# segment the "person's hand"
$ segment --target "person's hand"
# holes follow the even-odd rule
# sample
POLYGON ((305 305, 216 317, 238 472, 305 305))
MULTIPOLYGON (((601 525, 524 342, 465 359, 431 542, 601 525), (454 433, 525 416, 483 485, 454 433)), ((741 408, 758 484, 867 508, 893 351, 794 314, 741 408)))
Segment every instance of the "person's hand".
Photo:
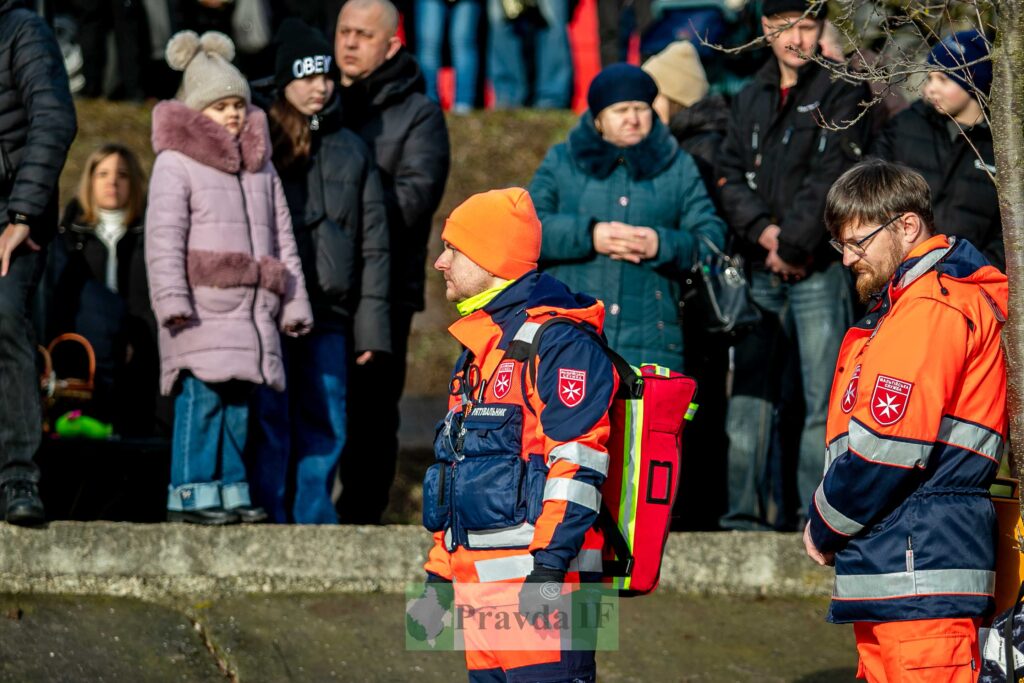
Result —
POLYGON ((830 566, 834 565, 834 553, 822 553, 815 545, 810 533, 810 522, 805 527, 803 536, 803 540, 806 552, 809 557, 820 566, 830 566))
POLYGON ((638 227, 615 221, 598 223, 594 225, 593 236, 595 251, 608 256, 615 260, 624 260, 638 264, 643 260, 657 255, 658 247, 658 233, 649 227, 638 227))
POLYGON ((566 572, 552 568, 537 566, 527 576, 520 590, 518 611, 537 629, 545 628, 549 629, 553 628, 552 614, 556 611, 565 609, 565 599, 561 592, 566 572))
POLYGON ((191 317, 187 315, 178 315, 169 318, 164 322, 164 326, 171 330, 175 330, 184 327, 189 321, 191 317))
POLYGON ((595 223, 592 233, 592 237, 595 249, 598 253, 610 256, 621 253, 628 252, 633 230, 632 226, 616 221, 595 223))
POLYGON ((766 267, 772 272, 778 275, 785 281, 797 281, 806 277, 806 268, 803 266, 796 266, 785 261, 778 255, 777 250, 772 249, 769 253, 765 263, 766 267))
POLYGON ((624 247, 629 251, 612 255, 611 258, 615 260, 628 260, 637 264, 643 260, 651 259, 657 256, 659 245, 659 235, 654 229, 647 227, 637 227, 629 226, 631 230, 624 247))
POLYGON ((219 9, 226 4, 225 0, 198 0, 199 3, 205 7, 212 9, 219 9))
POLYGON ((365 351, 359 354, 355 360, 355 363, 360 366, 365 365, 370 362, 374 359, 375 355, 374 351, 365 351))
POLYGON ((778 238, 781 232, 781 228, 777 225, 771 224, 764 229, 758 239, 758 244, 770 252, 778 249, 778 238))
POLYGON ((24 243, 31 251, 39 251, 40 247, 29 237, 30 231, 28 225, 18 224, 9 224, 0 235, 0 277, 5 277, 9 270, 10 261, 15 250, 24 243))
POLYGON ((297 337, 305 335, 312 329, 312 324, 308 321, 300 320, 287 324, 284 328, 284 332, 291 337, 297 337))

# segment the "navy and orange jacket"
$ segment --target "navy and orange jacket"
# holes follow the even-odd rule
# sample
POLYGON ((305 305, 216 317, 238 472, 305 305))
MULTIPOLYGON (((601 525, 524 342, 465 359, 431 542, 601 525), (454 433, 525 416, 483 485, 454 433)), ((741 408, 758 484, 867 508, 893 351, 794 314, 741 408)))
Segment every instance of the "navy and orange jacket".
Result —
POLYGON ((609 408, 619 381, 602 348, 589 335, 568 324, 552 325, 544 331, 539 344, 536 382, 530 380, 523 368, 533 337, 542 323, 554 316, 566 317, 602 332, 604 304, 586 295, 571 292, 561 281, 533 271, 519 279, 481 309, 453 323, 449 332, 465 346, 452 377, 461 379, 470 363, 479 367, 485 384, 467 396, 451 396, 447 417, 438 425, 435 443, 436 463, 430 467, 424 481, 424 524, 436 539, 424 569, 440 577, 462 581, 516 580, 526 576, 535 564, 562 570, 600 572, 601 534, 593 527, 601 505, 600 488, 608 471, 609 408), (589 563, 583 563, 581 550, 588 550, 589 563))
POLYGON ((1000 342, 1008 301, 1007 279, 967 241, 939 235, 919 245, 908 255, 869 314, 845 335, 831 392, 827 430, 826 472, 809 508, 810 535, 820 551, 835 552, 836 577, 828 621, 889 621, 982 616, 993 608, 995 517, 988 490, 997 472, 1007 432, 1006 369, 1000 342))

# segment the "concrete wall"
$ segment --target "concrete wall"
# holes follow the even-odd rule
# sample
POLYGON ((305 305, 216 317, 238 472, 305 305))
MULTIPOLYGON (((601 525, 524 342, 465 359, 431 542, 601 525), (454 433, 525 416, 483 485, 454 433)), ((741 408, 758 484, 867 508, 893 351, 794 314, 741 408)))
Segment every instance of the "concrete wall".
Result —
MULTIPOLYGON (((409 526, 368 527, 286 526, 265 525, 210 528, 179 524, 145 524, 56 522, 41 529, 26 529, 0 523, 0 593, 96 594, 153 598, 171 595, 227 595, 235 593, 298 592, 402 592, 407 582, 422 579, 422 564, 431 539, 421 528, 409 526)), ((819 568, 807 560, 798 534, 732 533, 672 534, 666 553, 660 590, 688 593, 785 596, 829 595, 833 572, 819 568)))

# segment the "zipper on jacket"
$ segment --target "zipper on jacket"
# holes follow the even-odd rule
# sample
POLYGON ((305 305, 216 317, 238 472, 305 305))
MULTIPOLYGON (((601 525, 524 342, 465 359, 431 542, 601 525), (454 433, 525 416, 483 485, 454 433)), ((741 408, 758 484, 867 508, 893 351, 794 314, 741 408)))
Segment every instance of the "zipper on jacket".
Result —
POLYGON ((751 148, 754 153, 754 167, 755 169, 759 168, 762 162, 762 156, 759 149, 760 127, 760 123, 754 123, 751 139, 751 148))
POLYGON ((906 565, 906 572, 913 574, 914 570, 914 555, 911 536, 907 536, 906 565))
POLYGON ((791 139, 794 129, 791 125, 785 131, 781 143, 783 146, 787 146, 791 139))
MULTIPOLYGON (((257 302, 260 284, 257 280, 256 289, 252 301, 250 314, 256 337, 258 349, 258 361, 260 378, 263 384, 267 384, 267 380, 263 372, 264 345, 257 322, 256 311, 257 302)), ((250 253, 255 262, 256 259, 255 252, 255 244, 252 233, 252 227, 248 212, 248 207, 244 187, 241 176, 242 171, 239 171, 236 177, 240 191, 242 203, 247 229, 247 235, 249 242, 250 253)))

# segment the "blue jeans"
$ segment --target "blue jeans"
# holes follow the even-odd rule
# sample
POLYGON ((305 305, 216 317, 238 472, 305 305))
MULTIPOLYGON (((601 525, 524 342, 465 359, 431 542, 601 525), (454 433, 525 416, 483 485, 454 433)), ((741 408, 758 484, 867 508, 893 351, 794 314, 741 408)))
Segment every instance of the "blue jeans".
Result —
POLYGON ((346 413, 348 342, 345 334, 335 331, 315 331, 304 337, 285 340, 285 358, 287 373, 287 389, 282 393, 261 386, 253 404, 258 418, 253 421, 249 454, 254 464, 256 499, 267 511, 272 521, 278 523, 294 522, 302 524, 337 524, 337 515, 331 497, 335 471, 345 444, 347 428, 346 413), (294 495, 288 515, 288 481, 294 475, 294 495))
POLYGON ((532 31, 535 48, 535 91, 534 106, 538 108, 567 108, 570 100, 572 81, 572 63, 567 30, 569 7, 568 0, 538 0, 538 8, 546 25, 538 28, 522 17, 513 22, 507 20, 500 0, 486 0, 490 32, 488 55, 488 75, 494 89, 496 108, 523 107, 526 103, 528 88, 523 33, 532 31))
POLYGON ((454 104, 456 109, 471 109, 475 104, 479 61, 477 37, 481 11, 481 0, 458 0, 452 5, 446 0, 416 0, 416 20, 417 58, 427 83, 427 96, 438 101, 437 74, 441 67, 441 57, 446 24, 449 28, 448 34, 456 80, 454 104))
POLYGON ((798 516, 806 516, 806 505, 821 479, 824 465, 825 431, 830 388, 842 340, 852 321, 852 301, 848 273, 838 262, 821 272, 814 273, 804 280, 790 284, 767 272, 755 271, 752 275, 751 294, 765 316, 758 327, 739 339, 734 348, 734 376, 726 427, 729 440, 728 459, 729 509, 720 524, 729 529, 769 529, 769 507, 772 502, 779 506, 782 518, 787 514, 779 490, 789 485, 790 476, 785 465, 790 460, 783 426, 794 405, 803 402, 803 413, 797 417, 800 430, 796 462, 796 493, 799 503, 798 516))
POLYGON ((242 455, 246 440, 250 397, 253 386, 246 382, 205 383, 184 371, 180 381, 180 391, 175 400, 175 413, 172 443, 171 478, 167 509, 177 511, 222 507, 227 509, 250 505, 250 495, 242 455))

